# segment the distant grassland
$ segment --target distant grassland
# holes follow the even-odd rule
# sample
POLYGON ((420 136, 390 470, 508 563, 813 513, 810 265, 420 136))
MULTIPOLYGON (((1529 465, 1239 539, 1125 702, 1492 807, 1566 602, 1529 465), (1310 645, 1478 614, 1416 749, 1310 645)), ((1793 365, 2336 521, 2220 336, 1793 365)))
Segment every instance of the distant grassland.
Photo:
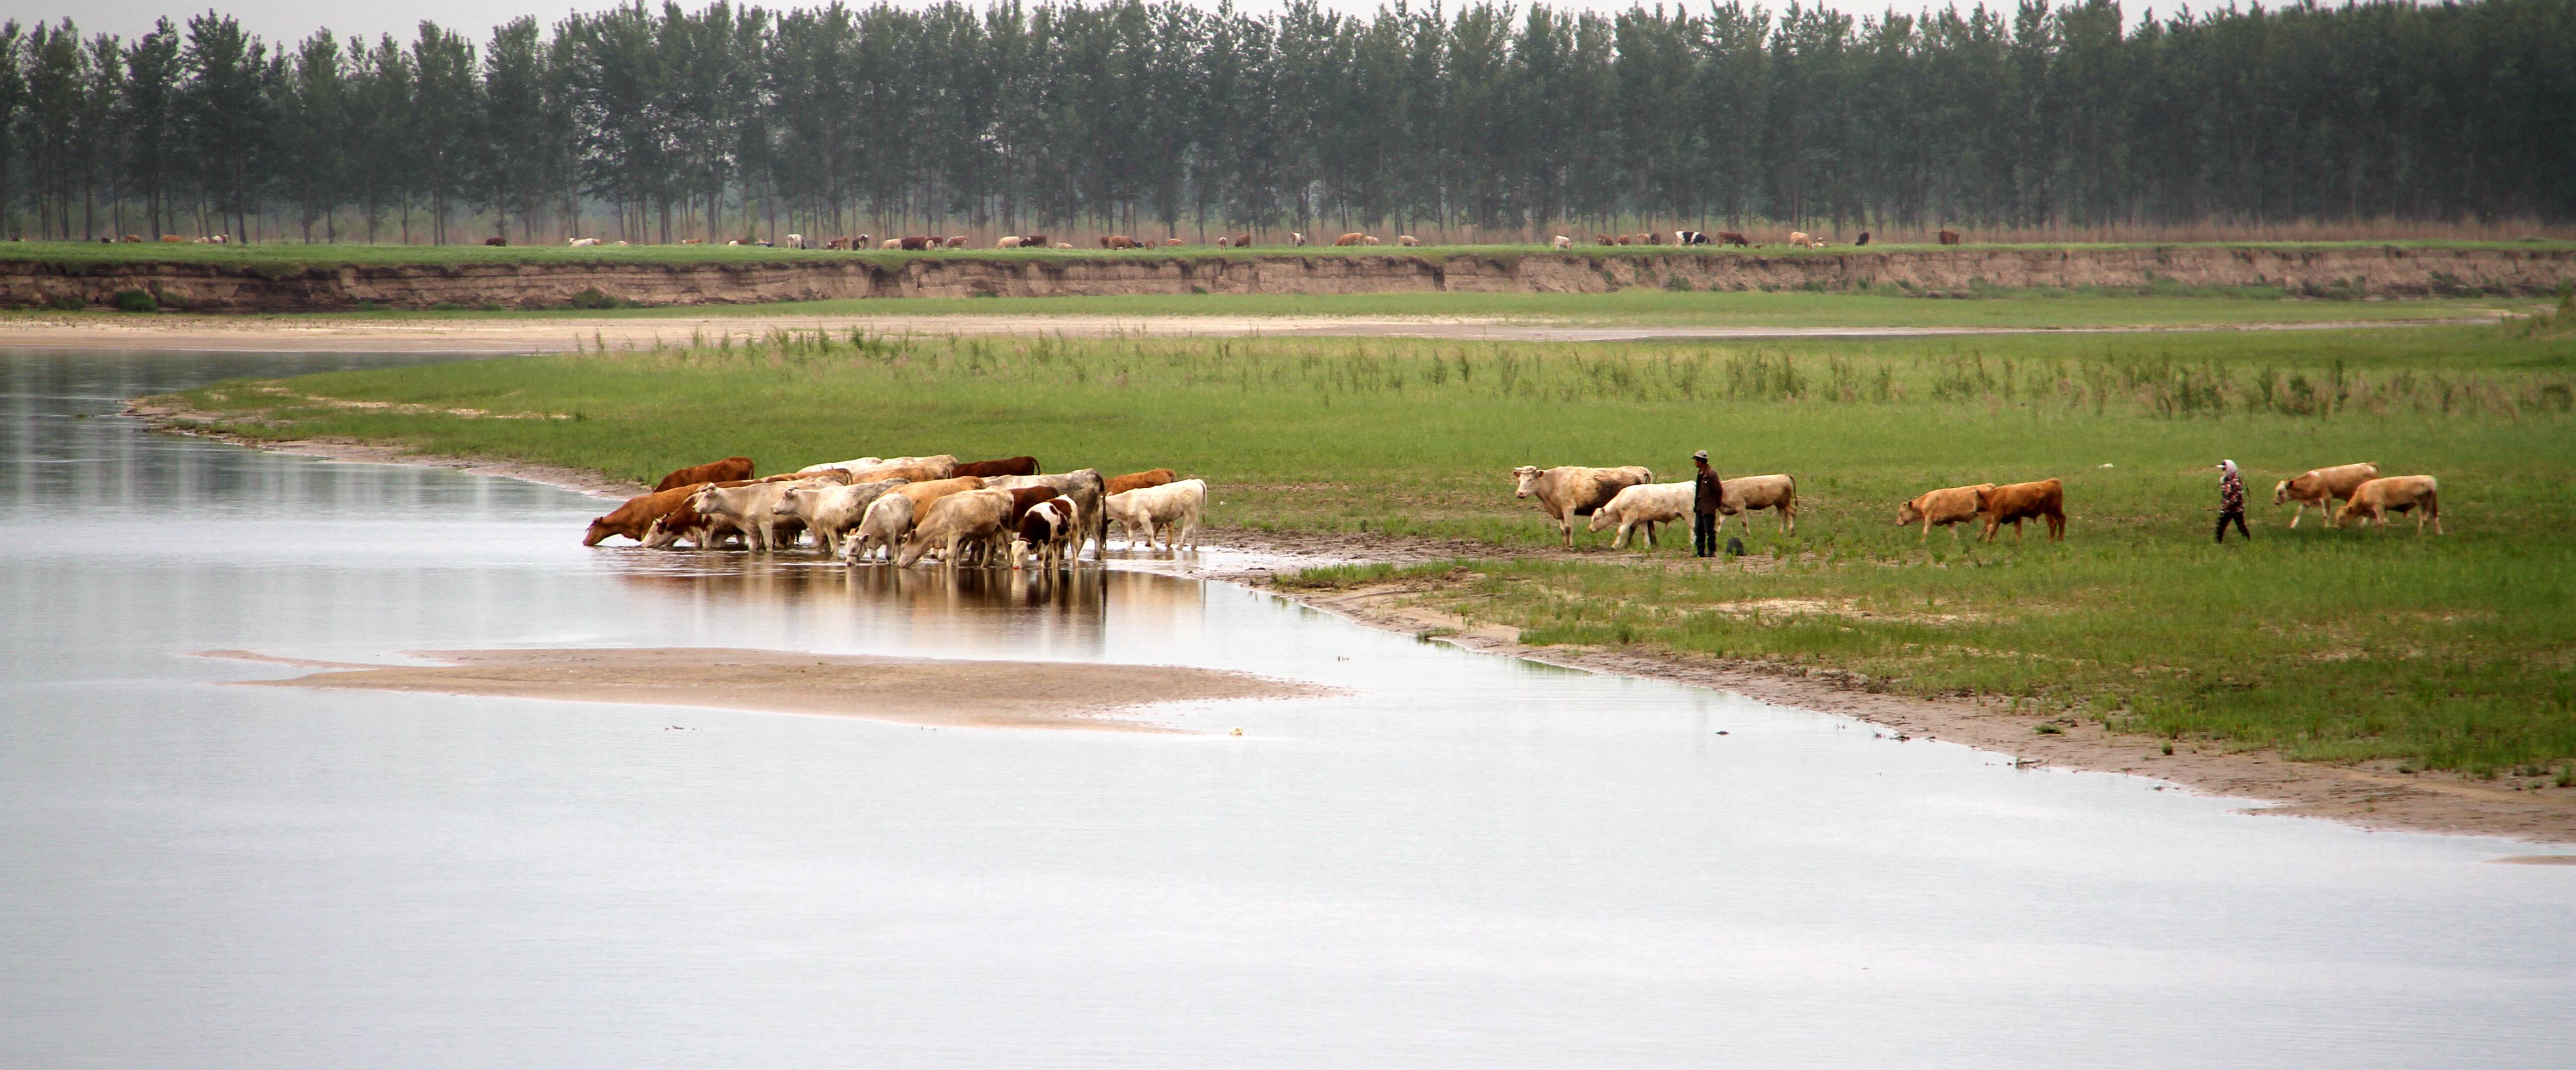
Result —
MULTIPOLYGON (((1676 480, 1703 446, 1726 474, 1792 473, 1804 510, 1794 537, 1767 513, 1738 529, 1764 567, 1708 566, 1686 558, 1686 532, 1651 553, 1610 552, 1597 534, 1572 558, 1466 561, 1473 578, 1425 596, 1541 642, 1632 643, 1856 672, 1899 693, 1999 695, 2142 734, 2204 738, 2329 761, 2380 758, 2484 771, 2576 758, 2576 487, 2576 334, 2522 326, 1779 342, 1561 345, 1334 339, 1201 340, 917 339, 783 332, 760 344, 497 360, 220 385, 187 397, 253 437, 343 436, 594 469, 647 481, 678 465, 746 452, 767 471, 870 453, 1038 454, 1052 469, 1172 467, 1213 482, 1218 524, 1466 537, 1523 549, 1555 540, 1535 508, 1510 496, 1513 464, 1645 464, 1676 480), (2406 519, 2388 532, 2283 526, 2270 485, 2309 467, 2356 461, 2440 477, 2448 536, 2418 539, 2406 519), (2054 476, 2067 480, 2069 540, 1972 546, 1891 526, 1895 503, 1930 487, 2054 476), (2218 459, 2245 467, 2255 540, 2211 545, 2218 459), (353 409, 349 400, 418 408, 353 409)), ((1306 584, 1358 583, 1387 571, 1315 573, 1306 584)))
MULTIPOLYGON (((1267 256, 1522 255, 1554 253, 1548 244, 1398 247, 1387 234, 1380 246, 1293 246, 1267 239, 1242 250, 1197 243, 1112 252, 1089 242, 1070 250, 998 250, 985 238, 963 249, 913 252, 875 250, 839 251, 716 245, 652 245, 571 247, 561 244, 503 246, 285 243, 204 245, 151 242, 125 243, 21 241, 0 245, 0 263, 34 260, 71 265, 134 263, 195 263, 284 270, 311 267, 481 264, 754 263, 812 260, 864 261, 891 267, 922 257, 1018 260, 1145 256, 1248 259, 1267 256)), ((2397 240, 2332 242, 2094 243, 1941 246, 1880 243, 1861 248, 1840 244, 1810 251, 1776 243, 1750 250, 1712 245, 1690 247, 1577 245, 1573 251, 1594 256, 1652 256, 1686 251, 1703 255, 1747 255, 1767 257, 1825 257, 1907 250, 1958 249, 2068 250, 2230 248, 2283 251, 2386 248, 2546 250, 2576 248, 2574 241, 2397 240)))

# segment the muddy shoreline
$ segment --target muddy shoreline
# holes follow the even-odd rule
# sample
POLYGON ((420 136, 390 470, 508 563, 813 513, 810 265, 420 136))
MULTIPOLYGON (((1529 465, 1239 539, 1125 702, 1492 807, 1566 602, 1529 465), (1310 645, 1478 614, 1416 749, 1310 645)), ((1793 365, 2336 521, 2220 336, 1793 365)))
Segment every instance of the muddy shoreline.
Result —
MULTIPOLYGON (((2098 724, 2080 722, 2052 735, 2034 731, 2044 719, 1991 703, 1913 697, 1870 691, 1866 680, 1838 672, 1637 648, 1534 647, 1522 645, 1515 627, 1466 621, 1423 603, 1469 577, 1456 574, 1315 591, 1276 588, 1273 576, 1303 568, 1350 563, 1405 564, 1554 552, 1506 551, 1481 543, 1342 533, 1276 532, 1244 528, 1211 528, 1208 543, 1229 561, 1155 561, 1140 566, 1164 574, 1241 584, 1380 630, 1418 635, 1473 650, 1575 669, 1662 680, 1735 693, 1760 701, 1855 718, 1899 739, 1957 743, 2006 755, 2022 768, 2047 767, 2140 775, 2195 793, 2261 801, 2260 813, 2321 818, 2373 829, 2489 836, 2552 844, 2576 843, 2576 788, 2512 788, 2528 779, 2480 781, 2446 771, 2399 773, 2393 761, 2344 766, 2290 761, 2268 751, 2240 751, 2184 740, 2165 755, 2160 739, 2111 733, 2098 724)), ((416 454, 377 444, 328 440, 261 442, 187 425, 179 413, 130 405, 127 412, 159 430, 199 435, 240 445, 353 462, 426 465, 539 482, 611 500, 645 492, 645 486, 565 467, 416 454)))

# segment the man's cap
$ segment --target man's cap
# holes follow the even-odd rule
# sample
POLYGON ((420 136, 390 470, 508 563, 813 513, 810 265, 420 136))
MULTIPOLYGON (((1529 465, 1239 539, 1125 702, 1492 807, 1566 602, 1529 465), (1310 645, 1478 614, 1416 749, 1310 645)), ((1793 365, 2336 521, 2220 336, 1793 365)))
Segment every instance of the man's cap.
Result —
POLYGON ((1694 459, 1699 460, 1707 460, 1709 457, 1708 450, 1702 449, 1694 453, 1694 459))

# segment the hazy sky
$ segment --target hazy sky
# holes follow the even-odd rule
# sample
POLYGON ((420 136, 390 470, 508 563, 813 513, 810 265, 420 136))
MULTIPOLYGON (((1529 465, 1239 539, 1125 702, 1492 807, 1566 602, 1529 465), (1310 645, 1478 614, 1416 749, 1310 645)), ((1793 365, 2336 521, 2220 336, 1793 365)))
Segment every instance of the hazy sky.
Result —
MULTIPOLYGON (((166 16, 183 27, 187 16, 213 7, 240 19, 249 30, 273 41, 299 39, 326 25, 338 35, 391 33, 407 41, 422 18, 430 18, 481 43, 495 25, 521 15, 534 15, 547 26, 569 12, 614 7, 614 2, 567 3, 562 0, 436 0, 429 2, 320 3, 309 0, 224 0, 176 6, 165 0, 89 0, 72 4, 61 0, 0 0, 0 18, 54 22, 68 15, 87 32, 107 31, 130 37, 149 30, 155 19, 166 16)), ((1909 12, 1942 5, 1909 0, 1824 0, 1825 5, 1855 15, 1877 15, 1892 7, 1909 12)), ((1630 0, 1557 0, 1552 6, 1564 9, 1626 10, 1630 0)), ((1329 8, 1365 14, 1381 6, 1372 0, 1324 0, 1329 8)), ((1250 11, 1275 10, 1278 5, 1268 0, 1238 0, 1237 8, 1250 11)), ((2130 2, 2123 7, 2133 21, 2147 13, 2149 4, 2130 2)), ((805 0, 761 4, 772 9, 821 5, 805 0)), ((1988 0, 1990 6, 2009 9, 2017 0, 1988 0)), ((705 0, 683 0, 684 6, 699 7, 705 0)), ((1705 9, 1709 0, 1698 0, 1689 6, 1705 9)), ((1779 8, 1787 4, 1764 1, 1764 6, 1779 8)), ((851 0, 851 6, 865 6, 866 0, 851 0)))

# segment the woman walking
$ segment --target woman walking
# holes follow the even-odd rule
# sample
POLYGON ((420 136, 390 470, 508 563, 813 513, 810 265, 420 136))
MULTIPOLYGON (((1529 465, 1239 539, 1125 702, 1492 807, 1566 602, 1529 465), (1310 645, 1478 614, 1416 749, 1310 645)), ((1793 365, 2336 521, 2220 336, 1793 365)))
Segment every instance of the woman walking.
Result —
POLYGON ((2245 490, 2236 463, 2231 460, 2223 460, 2218 467, 2222 472, 2220 513, 2215 532, 2215 541, 2223 544, 2228 525, 2232 520, 2242 537, 2250 540, 2250 533, 2245 526, 2244 515, 2245 490))

